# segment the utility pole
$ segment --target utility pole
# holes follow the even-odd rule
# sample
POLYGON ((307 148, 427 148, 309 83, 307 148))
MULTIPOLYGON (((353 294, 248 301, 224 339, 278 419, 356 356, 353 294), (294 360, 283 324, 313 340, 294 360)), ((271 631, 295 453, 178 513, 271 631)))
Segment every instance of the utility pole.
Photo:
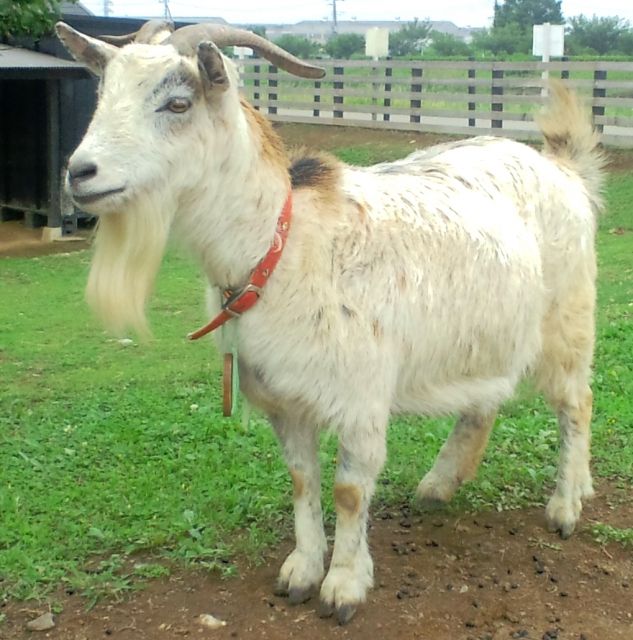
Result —
POLYGON ((112 9, 112 4, 111 0, 103 0, 103 13, 104 17, 108 17, 109 16, 112 9))
POLYGON ((164 8, 164 18, 167 20, 172 21, 172 18, 171 13, 169 7, 169 0, 159 0, 159 3, 162 3, 164 8))
MULTIPOLYGON (((337 25, 338 27, 337 19, 337 0, 331 0, 332 12, 332 30, 333 34, 337 34, 337 25)), ((341 1, 343 0, 338 0, 341 1)))

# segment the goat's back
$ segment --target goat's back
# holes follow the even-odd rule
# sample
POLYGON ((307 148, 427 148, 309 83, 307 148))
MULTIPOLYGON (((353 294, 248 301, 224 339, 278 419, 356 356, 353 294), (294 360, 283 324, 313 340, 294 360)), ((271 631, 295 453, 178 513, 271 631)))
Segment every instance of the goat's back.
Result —
POLYGON ((270 336, 252 347, 273 370, 284 372, 273 381, 280 389, 266 389, 266 394, 305 399, 305 405, 328 405, 323 421, 334 420, 347 409, 334 399, 324 400, 333 389, 360 388, 375 398, 386 396, 392 410, 441 413, 496 406, 511 394, 519 378, 533 365, 541 352, 543 319, 559 291, 571 286, 579 265, 593 261, 593 214, 581 180, 573 172, 520 143, 490 138, 478 138, 417 152, 405 159, 365 169, 344 167, 340 184, 340 208, 335 214, 320 212, 318 200, 308 191, 295 193, 296 225, 280 267, 280 278, 272 280, 259 308, 243 317, 244 339, 248 341, 249 325, 262 336, 262 323, 280 323, 287 327, 281 342, 270 336))

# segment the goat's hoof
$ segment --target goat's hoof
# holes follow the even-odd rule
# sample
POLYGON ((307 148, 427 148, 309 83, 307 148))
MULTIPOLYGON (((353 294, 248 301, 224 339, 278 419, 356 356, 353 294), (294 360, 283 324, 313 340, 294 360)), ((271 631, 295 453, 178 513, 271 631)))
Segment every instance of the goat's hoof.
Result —
POLYGON ((548 521, 548 531, 552 533, 558 533, 562 539, 567 539, 571 536, 575 529, 575 522, 560 523, 548 521))
POLYGON ((331 567, 321 587, 320 594, 320 616, 327 617, 334 615, 340 625, 346 624, 353 616, 358 606, 365 601, 367 591, 371 588, 373 581, 373 563, 368 553, 364 550, 352 559, 352 566, 339 565, 331 567))
POLYGON ((355 614, 358 606, 354 604, 347 604, 336 607, 333 603, 329 603, 322 600, 320 603, 318 613, 320 618, 331 618, 335 612, 338 624, 342 626, 348 623, 352 619, 355 614))
POLYGON ((280 597, 288 597, 289 593, 288 583, 284 581, 278 580, 275 585, 273 592, 275 596, 280 597))
POLYGON ((451 499, 460 484, 454 480, 440 477, 430 471, 420 482, 416 491, 416 502, 419 507, 424 510, 435 510, 445 507, 451 499))
POLYGON ((291 587, 288 591, 288 601, 290 605, 296 605, 301 604, 307 601, 312 598, 317 589, 317 585, 311 585, 307 587, 291 587))
POLYGON ((332 616, 334 612, 335 608, 333 603, 329 603, 321 600, 319 605, 318 614, 320 618, 328 618, 332 616))
POLYGON ((573 505, 555 496, 549 501, 546 511, 546 518, 548 530, 553 533, 559 533, 561 538, 566 539, 570 537, 574 531, 577 523, 579 519, 582 507, 579 499, 573 505))
POLYGON ((415 506, 419 511, 425 512, 432 511, 436 511, 440 510, 444 508, 448 505, 448 501, 436 497, 426 496, 422 496, 416 495, 415 506))
POLYGON ((290 605, 300 604, 308 600, 317 591, 323 576, 323 562, 321 554, 315 557, 295 549, 288 557, 281 568, 274 591, 275 596, 288 597, 290 605))
POLYGON ((301 604, 309 600, 315 593, 318 587, 316 584, 305 587, 289 587, 288 584, 282 581, 278 581, 273 592, 275 596, 282 597, 287 597, 290 605, 296 605, 301 604))
POLYGON ((348 623, 352 619, 355 614, 357 609, 357 605, 346 604, 348 605, 343 605, 337 608, 336 613, 338 624, 342 626, 348 623))

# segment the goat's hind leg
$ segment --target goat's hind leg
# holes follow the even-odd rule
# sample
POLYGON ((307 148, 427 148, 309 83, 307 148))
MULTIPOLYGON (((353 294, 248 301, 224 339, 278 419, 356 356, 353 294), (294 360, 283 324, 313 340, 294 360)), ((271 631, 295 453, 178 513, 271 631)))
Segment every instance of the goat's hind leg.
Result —
POLYGON ((307 600, 317 591, 324 575, 324 557, 327 547, 322 518, 320 478, 320 472, 318 460, 318 431, 311 427, 305 427, 298 423, 275 420, 274 426, 283 447, 285 457, 293 483, 293 494, 296 546, 281 567, 275 590, 275 595, 288 596, 290 604, 298 604, 307 600))
POLYGON ((453 430, 439 452, 433 466, 418 485, 416 496, 422 506, 432 507, 447 503, 463 483, 474 478, 481 460, 485 451, 495 418, 495 412, 485 413, 473 412, 460 416, 453 430))
POLYGON ((566 538, 572 534, 582 511, 582 500, 591 498, 594 494, 590 469, 590 426, 592 410, 592 392, 587 384, 575 399, 557 403, 560 438, 560 457, 556 489, 549 501, 546 510, 546 517, 549 530, 560 533, 561 537, 566 538))
POLYGON ((560 452, 556 488, 546 508, 546 517, 550 531, 558 531, 563 538, 570 537, 581 514, 582 500, 594 496, 590 468, 590 426, 592 410, 592 393, 589 383, 594 340, 594 307, 595 293, 592 285, 587 283, 584 287, 578 286, 573 293, 550 310, 543 324, 544 346, 542 360, 536 372, 538 385, 557 414, 560 433, 560 452))

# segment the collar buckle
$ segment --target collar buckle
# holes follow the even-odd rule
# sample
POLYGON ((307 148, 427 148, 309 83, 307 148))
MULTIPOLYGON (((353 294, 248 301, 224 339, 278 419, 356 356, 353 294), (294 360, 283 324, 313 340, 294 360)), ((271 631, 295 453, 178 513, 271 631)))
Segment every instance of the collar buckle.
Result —
POLYGON ((230 316, 235 318, 241 316, 243 312, 250 308, 254 303, 253 296, 258 299, 261 294, 261 287, 249 282, 247 285, 236 290, 232 289, 224 290, 223 295, 226 298, 222 304, 222 310, 229 314, 230 316))

